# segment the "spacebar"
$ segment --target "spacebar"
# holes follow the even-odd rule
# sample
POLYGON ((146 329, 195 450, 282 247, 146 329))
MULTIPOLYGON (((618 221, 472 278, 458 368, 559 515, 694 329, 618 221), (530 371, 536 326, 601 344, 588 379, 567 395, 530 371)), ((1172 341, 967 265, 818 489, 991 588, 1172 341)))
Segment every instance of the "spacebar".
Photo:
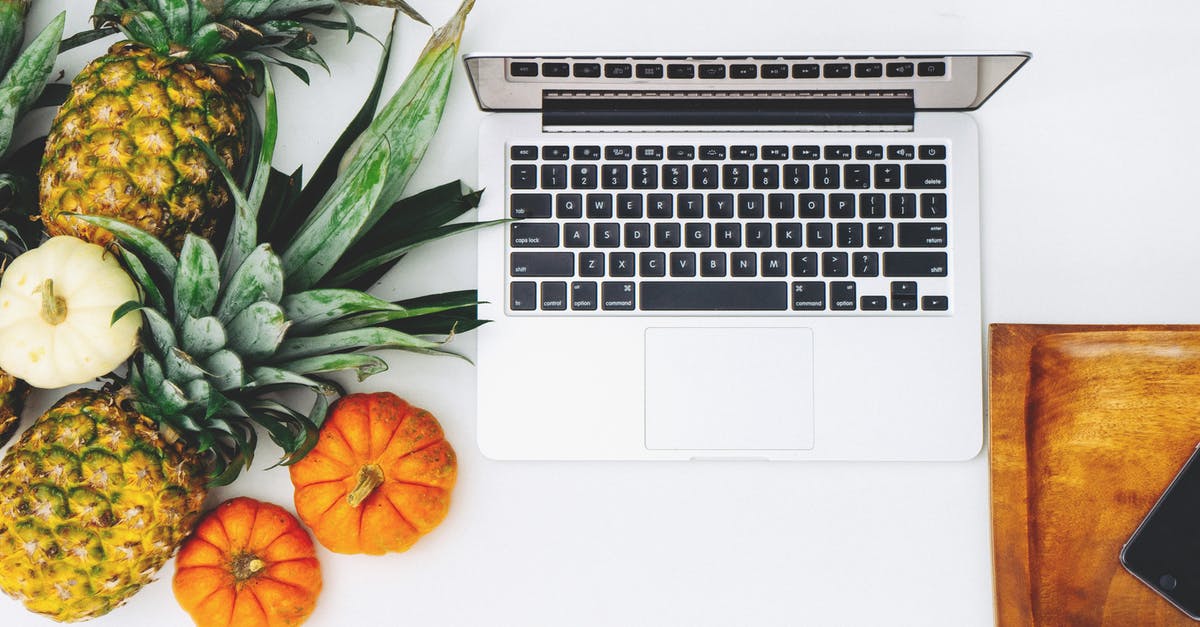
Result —
POLYGON ((640 309, 647 311, 731 311, 786 310, 788 306, 788 290, 786 282, 758 282, 674 281, 654 282, 642 281, 640 285, 640 309))

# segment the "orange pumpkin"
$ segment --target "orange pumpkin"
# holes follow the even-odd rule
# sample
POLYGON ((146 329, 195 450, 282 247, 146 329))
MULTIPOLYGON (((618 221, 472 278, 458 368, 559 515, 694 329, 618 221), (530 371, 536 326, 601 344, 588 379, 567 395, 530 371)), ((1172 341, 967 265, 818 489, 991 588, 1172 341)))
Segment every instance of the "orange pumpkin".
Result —
POLYGON ((414 407, 392 393, 352 394, 336 401, 321 429, 317 445, 300 461, 290 466, 297 513, 322 545, 334 552, 378 554, 405 551, 442 521, 448 510, 457 471, 456 457, 437 420, 427 411, 414 407))
POLYGON ((279 506, 244 497, 238 497, 225 502, 207 514, 183 545, 177 557, 173 586, 177 601, 192 617, 198 627, 290 627, 302 624, 313 611, 323 583, 312 540, 296 518, 279 506))

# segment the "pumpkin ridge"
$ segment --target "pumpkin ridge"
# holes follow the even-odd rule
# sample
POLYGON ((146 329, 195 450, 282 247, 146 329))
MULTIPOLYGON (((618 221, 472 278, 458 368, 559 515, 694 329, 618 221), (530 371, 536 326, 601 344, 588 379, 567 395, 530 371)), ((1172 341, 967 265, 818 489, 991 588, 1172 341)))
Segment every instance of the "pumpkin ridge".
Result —
MULTIPOLYGON (((395 440, 401 432, 401 427, 408 421, 417 415, 429 413, 421 409, 420 413, 405 412, 397 422, 392 434, 389 438, 387 444, 382 450, 385 452, 391 448, 395 440)), ((413 450, 396 457, 399 459, 417 451, 413 450)), ((444 439, 444 434, 439 426, 438 432, 442 439, 444 439)), ((410 409, 413 406, 409 405, 410 409)))
MULTIPOLYGON (((279 534, 272 540, 264 546, 260 547, 259 552, 266 554, 274 544, 279 541, 286 538, 292 537, 289 532, 279 534)), ((294 558, 290 558, 285 560, 272 561, 272 564, 279 563, 284 563, 301 559, 308 559, 308 557, 298 557, 294 558)), ((315 550, 313 556, 315 558, 315 550)))
MULTIPOLYGON (((379 397, 375 403, 368 403, 370 409, 377 405, 382 405, 381 413, 398 414, 399 418, 392 427, 391 432, 383 446, 378 449, 378 454, 374 454, 376 450, 373 446, 371 452, 376 463, 393 444, 401 429, 409 419, 413 412, 409 410, 416 409, 401 398, 385 395, 374 395, 379 397)), ((368 414, 368 422, 370 422, 370 414, 368 414)))
POLYGON ((264 624, 269 624, 271 615, 267 611, 265 607, 254 591, 252 585, 248 585, 234 592, 238 597, 244 592, 248 594, 257 606, 264 620, 264 624))
MULTIPOLYGON (((270 566, 252 580, 245 586, 252 592, 252 588, 260 581, 269 581, 281 586, 286 587, 305 594, 311 593, 311 591, 299 585, 266 575, 270 570, 270 566)), ((281 561, 276 563, 281 564, 290 561, 296 561, 299 559, 314 559, 312 558, 296 558, 296 559, 281 561)))
POLYGON ((400 520, 410 527, 414 531, 420 533, 421 530, 411 521, 405 516, 400 507, 393 502, 387 489, 383 490, 382 489, 383 499, 396 513, 400 520))
MULTIPOLYGON (((446 441, 444 435, 443 436, 419 447, 412 449, 412 450, 397 456, 392 461, 392 465, 413 455, 424 451, 446 441)), ((434 488, 438 486, 430 486, 434 488)))
MULTIPOLYGON (((222 548, 202 537, 198 536, 194 536, 194 542, 201 542, 205 544, 219 552, 225 552, 222 548)), ((220 568, 220 566, 215 564, 197 564, 193 565, 187 565, 182 568, 183 571, 189 568, 197 568, 201 567, 206 568, 220 568)), ((181 570, 178 566, 178 558, 177 561, 177 570, 181 570)))
POLYGON ((351 443, 349 439, 336 423, 336 421, 328 421, 326 423, 331 435, 335 436, 340 439, 347 449, 356 456, 365 457, 367 455, 362 455, 358 449, 351 443))
MULTIPOLYGON (((215 586, 213 586, 212 590, 198 602, 196 604, 197 608, 201 606, 211 598, 215 595, 222 592, 222 588, 219 584, 215 586)), ((225 622, 229 625, 229 619, 225 622)), ((220 572, 224 573, 223 568, 220 572)), ((188 571, 188 568, 183 569, 188 571)), ((214 568, 212 567, 205 567, 208 568, 214 568)), ((233 617, 231 615, 230 619, 233 617)))

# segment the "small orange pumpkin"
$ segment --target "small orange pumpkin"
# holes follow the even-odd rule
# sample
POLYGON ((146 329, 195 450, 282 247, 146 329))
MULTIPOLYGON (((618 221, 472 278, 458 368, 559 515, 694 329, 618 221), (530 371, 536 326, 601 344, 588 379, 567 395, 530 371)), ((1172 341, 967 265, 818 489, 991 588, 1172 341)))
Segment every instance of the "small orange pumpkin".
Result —
POLYGON ((447 514, 457 471, 456 456, 435 417, 390 393, 353 394, 336 401, 322 427, 317 445, 301 460, 290 467, 297 513, 321 544, 333 552, 379 554, 404 551, 437 526, 447 514))
POLYGON ((206 515, 183 545, 177 557, 173 586, 176 599, 199 627, 291 627, 302 624, 313 611, 323 583, 312 540, 294 516, 279 506, 244 497, 238 497, 224 502, 206 515))

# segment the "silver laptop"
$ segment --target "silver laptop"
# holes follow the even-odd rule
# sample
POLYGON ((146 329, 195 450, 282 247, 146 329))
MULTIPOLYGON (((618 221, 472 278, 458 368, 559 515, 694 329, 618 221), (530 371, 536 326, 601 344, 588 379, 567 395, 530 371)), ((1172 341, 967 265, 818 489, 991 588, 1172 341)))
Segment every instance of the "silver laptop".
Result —
POLYGON ((958 460, 976 456, 983 441, 983 344, 980 293, 980 227, 977 130, 967 111, 977 108, 1030 57, 1026 52, 974 54, 818 54, 734 56, 471 54, 464 59, 480 107, 489 112, 480 132, 481 219, 515 219, 479 236, 480 318, 493 320, 478 333, 478 442, 485 455, 499 459, 587 459, 958 460))

